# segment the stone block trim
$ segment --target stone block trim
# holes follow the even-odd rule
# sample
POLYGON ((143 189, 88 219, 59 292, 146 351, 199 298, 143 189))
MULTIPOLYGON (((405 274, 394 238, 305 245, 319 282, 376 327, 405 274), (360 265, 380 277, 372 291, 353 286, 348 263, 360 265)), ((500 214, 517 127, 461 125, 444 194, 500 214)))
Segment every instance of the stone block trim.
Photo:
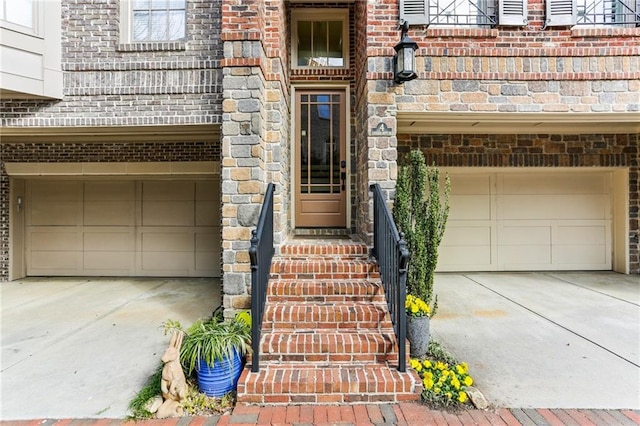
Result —
POLYGON ((640 134, 613 134, 597 135, 399 135, 399 154, 418 148, 424 152, 427 164, 434 164, 441 167, 625 167, 629 169, 629 253, 630 273, 640 274, 640 245, 637 240, 639 235, 640 189, 639 183, 640 169, 640 134))
POLYGON ((543 78, 534 80, 478 80, 474 78, 459 79, 427 80, 417 79, 406 83, 400 88, 396 89, 395 101, 399 111, 456 111, 537 112, 634 112, 640 110, 640 80, 581 80, 577 81, 565 80, 547 80, 543 78))

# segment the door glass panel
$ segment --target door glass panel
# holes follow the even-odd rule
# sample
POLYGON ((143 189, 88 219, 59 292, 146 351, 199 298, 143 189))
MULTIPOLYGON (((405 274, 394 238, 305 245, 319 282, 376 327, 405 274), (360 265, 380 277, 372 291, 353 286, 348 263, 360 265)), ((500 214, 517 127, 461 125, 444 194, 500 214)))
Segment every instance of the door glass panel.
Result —
POLYGON ((300 192, 304 194, 323 194, 340 193, 340 128, 341 124, 340 97, 320 94, 308 96, 301 96, 300 107, 300 192))

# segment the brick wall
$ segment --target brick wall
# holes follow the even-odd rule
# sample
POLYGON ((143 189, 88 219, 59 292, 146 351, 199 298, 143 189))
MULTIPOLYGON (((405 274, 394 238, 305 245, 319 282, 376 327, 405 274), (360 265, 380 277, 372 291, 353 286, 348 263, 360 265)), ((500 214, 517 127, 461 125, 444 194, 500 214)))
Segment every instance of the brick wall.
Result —
POLYGON ((220 59, 222 55, 222 43, 220 39, 221 17, 220 0, 191 0, 187 1, 186 40, 172 43, 126 43, 120 30, 121 2, 116 0, 76 0, 62 2, 62 68, 64 72, 64 98, 60 100, 19 100, 3 99, 0 104, 2 126, 78 126, 155 125, 210 123, 221 123, 221 80, 220 59))
POLYGON ((424 152, 427 163, 442 167, 587 167, 625 167, 629 169, 629 223, 630 255, 629 259, 631 273, 640 274, 639 247, 638 243, 640 199, 639 174, 640 134, 604 135, 528 135, 400 135, 399 140, 399 151, 401 155, 411 149, 419 149, 424 152))

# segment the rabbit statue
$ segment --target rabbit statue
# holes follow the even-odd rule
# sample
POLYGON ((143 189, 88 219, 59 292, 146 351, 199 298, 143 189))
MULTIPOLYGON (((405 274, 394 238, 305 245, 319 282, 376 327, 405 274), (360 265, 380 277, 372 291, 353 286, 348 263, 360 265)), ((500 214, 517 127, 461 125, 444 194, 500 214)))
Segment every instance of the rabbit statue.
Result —
POLYGON ((183 338, 183 334, 180 330, 172 334, 169 345, 161 359, 164 363, 162 373, 161 386, 162 394, 164 401, 156 413, 156 417, 161 418, 182 416, 182 407, 179 403, 186 397, 187 391, 186 379, 180 361, 180 349, 183 338))

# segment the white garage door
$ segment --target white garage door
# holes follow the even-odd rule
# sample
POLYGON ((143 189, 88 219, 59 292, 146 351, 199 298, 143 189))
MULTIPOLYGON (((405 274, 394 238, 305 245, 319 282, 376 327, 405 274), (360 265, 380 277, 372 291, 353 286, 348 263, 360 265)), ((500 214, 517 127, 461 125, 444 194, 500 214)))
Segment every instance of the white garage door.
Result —
POLYGON ((219 186, 217 180, 147 180, 143 181, 125 180, 111 181, 97 180, 32 180, 27 182, 26 213, 26 247, 27 275, 92 276, 182 276, 201 277, 220 276, 219 186))
POLYGON ((610 270, 612 259, 611 172, 477 172, 448 170, 451 180, 450 216, 440 250, 438 271, 573 270, 610 270))

